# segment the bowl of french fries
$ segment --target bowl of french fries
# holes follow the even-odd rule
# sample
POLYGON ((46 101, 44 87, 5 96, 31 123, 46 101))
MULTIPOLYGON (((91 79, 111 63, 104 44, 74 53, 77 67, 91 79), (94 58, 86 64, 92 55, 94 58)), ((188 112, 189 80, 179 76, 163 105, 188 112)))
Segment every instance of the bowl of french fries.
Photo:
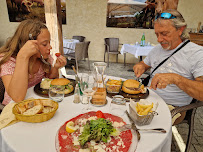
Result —
POLYGON ((130 114, 132 118, 136 124, 142 126, 142 125, 146 125, 150 124, 155 115, 159 114, 156 111, 158 104, 157 102, 152 102, 145 99, 140 99, 140 101, 138 102, 130 101, 129 110, 130 114))
POLYGON ((122 80, 120 79, 121 80, 108 79, 106 83, 106 88, 108 93, 119 93, 120 90, 122 85, 122 80))

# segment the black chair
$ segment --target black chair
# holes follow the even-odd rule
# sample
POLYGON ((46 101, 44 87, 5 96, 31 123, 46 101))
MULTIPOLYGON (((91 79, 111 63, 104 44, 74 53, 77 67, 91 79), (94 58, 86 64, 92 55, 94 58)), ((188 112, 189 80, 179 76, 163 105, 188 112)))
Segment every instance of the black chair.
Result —
POLYGON ((172 118, 178 113, 180 113, 186 111, 186 115, 184 119, 181 123, 187 123, 189 127, 189 131, 187 140, 185 152, 189 152, 190 147, 192 139, 194 127, 194 121, 195 115, 197 108, 203 106, 203 102, 199 101, 195 99, 193 99, 192 103, 188 105, 180 107, 177 107, 171 111, 171 114, 172 118))
POLYGON ((2 80, 0 77, 0 114, 1 112, 5 106, 2 104, 2 102, 4 98, 5 88, 2 80))
POLYGON ((79 42, 84 42, 85 41, 85 37, 83 36, 73 36, 72 39, 75 39, 81 41, 79 42))
MULTIPOLYGON (((68 59, 75 59, 76 67, 78 72, 78 61, 84 59, 85 52, 84 54, 85 49, 84 51, 85 42, 78 42, 80 43, 76 43, 75 49, 74 52, 68 54, 64 54, 64 56, 68 59)), ((63 48, 70 49, 70 48, 63 47, 63 48)), ((73 50, 72 48, 71 50, 73 50)))
MULTIPOLYGON (((105 47, 104 58, 104 63, 105 61, 105 55, 107 52, 108 56, 108 62, 107 66, 109 67, 109 54, 113 54, 117 55, 116 60, 117 64, 118 62, 118 54, 120 54, 119 50, 118 52, 119 46, 119 45, 123 45, 121 44, 119 44, 119 38, 106 38, 104 39, 105 43, 105 47)), ((125 65, 126 53, 124 53, 124 67, 125 65)))

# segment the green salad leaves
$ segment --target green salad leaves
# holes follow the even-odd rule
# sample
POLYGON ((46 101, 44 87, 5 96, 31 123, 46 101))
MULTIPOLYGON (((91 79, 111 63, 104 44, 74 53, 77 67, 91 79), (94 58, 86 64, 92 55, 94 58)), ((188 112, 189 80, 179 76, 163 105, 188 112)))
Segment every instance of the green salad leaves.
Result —
POLYGON ((116 129, 112 126, 112 122, 103 118, 98 118, 100 119, 94 120, 87 121, 87 122, 84 127, 82 134, 79 137, 79 141, 82 148, 84 148, 86 147, 86 143, 92 140, 96 140, 94 141, 98 143, 101 141, 105 142, 106 144, 112 132, 115 132, 116 129))

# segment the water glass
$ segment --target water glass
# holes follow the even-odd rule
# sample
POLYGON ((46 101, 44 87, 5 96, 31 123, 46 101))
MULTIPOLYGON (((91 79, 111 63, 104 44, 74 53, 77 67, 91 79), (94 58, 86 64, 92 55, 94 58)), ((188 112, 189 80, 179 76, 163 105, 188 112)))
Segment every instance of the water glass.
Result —
MULTIPOLYGON (((79 75, 80 81, 80 88, 82 92, 83 92, 84 89, 87 85, 89 80, 89 75, 85 73, 79 75)), ((82 98, 82 104, 88 104, 87 95, 86 95, 83 93, 82 98)))
POLYGON ((139 46, 139 42, 136 42, 135 45, 138 46, 139 46))
POLYGON ((93 110, 95 109, 91 108, 89 104, 92 97, 97 90, 97 84, 93 78, 92 76, 92 79, 90 74, 89 73, 88 78, 87 80, 86 77, 82 76, 81 82, 80 87, 81 85, 81 89, 83 93, 83 98, 82 103, 84 104, 88 104, 86 108, 82 108, 84 109, 81 111, 85 112, 88 112, 93 110), (87 97, 87 99, 85 102, 84 97, 87 97))
POLYGON ((64 98, 64 94, 65 86, 57 85, 52 85, 51 87, 50 85, 49 92, 49 97, 52 101, 53 100, 57 102, 61 102, 64 98))
POLYGON ((147 46, 151 46, 151 43, 149 42, 148 41, 147 46))

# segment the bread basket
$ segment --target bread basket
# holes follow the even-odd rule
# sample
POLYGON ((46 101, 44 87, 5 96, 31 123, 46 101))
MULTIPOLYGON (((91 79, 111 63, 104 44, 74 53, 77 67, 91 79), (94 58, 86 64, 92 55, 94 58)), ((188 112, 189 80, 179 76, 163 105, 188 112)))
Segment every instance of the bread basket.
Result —
POLYGON ((52 100, 48 99, 32 99, 28 100, 25 100, 18 103, 13 107, 13 114, 17 117, 15 118, 21 121, 35 123, 43 122, 48 120, 52 118, 57 110, 58 108, 58 103, 52 100), (50 106, 54 109, 49 112, 43 113, 42 113, 31 115, 24 115, 24 114, 19 112, 19 107, 25 107, 33 103, 33 104, 37 104, 46 103, 41 105, 43 105, 43 108, 50 106))
POLYGON ((136 124, 137 125, 141 126, 145 125, 149 125, 153 119, 155 115, 157 115, 159 114, 155 111, 158 105, 156 102, 155 107, 152 112, 150 112, 146 115, 139 115, 134 108, 131 107, 135 107, 135 103, 136 104, 135 102, 134 104, 132 100, 129 106, 129 112, 131 117, 136 124))

